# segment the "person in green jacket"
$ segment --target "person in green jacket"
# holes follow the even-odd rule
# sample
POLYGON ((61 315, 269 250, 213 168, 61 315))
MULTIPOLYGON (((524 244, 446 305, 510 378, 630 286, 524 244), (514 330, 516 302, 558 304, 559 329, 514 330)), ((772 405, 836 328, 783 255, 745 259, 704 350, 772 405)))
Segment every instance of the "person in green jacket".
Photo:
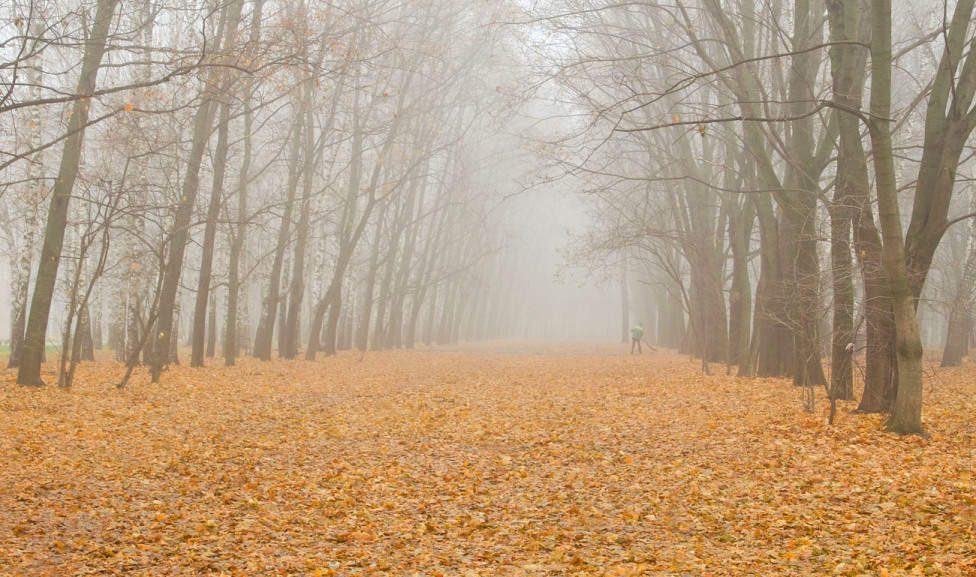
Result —
POLYGON ((641 323, 639 323, 633 327, 631 331, 632 343, 631 356, 634 352, 635 345, 639 354, 642 354, 641 345, 642 337, 643 339, 644 330, 641 323))

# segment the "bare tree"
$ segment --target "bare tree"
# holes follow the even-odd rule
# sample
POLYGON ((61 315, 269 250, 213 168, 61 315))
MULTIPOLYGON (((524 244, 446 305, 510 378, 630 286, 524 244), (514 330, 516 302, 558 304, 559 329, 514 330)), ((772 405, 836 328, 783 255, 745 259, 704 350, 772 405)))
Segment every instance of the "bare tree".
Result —
POLYGON ((105 50, 111 24, 119 0, 99 0, 86 46, 76 93, 81 96, 74 103, 68 125, 58 176, 52 191, 40 261, 36 278, 29 319, 26 325, 24 347, 18 374, 18 383, 31 386, 44 386, 41 376, 41 364, 47 340, 47 328, 60 259, 71 194, 77 174, 92 97, 95 93, 97 76, 105 50))

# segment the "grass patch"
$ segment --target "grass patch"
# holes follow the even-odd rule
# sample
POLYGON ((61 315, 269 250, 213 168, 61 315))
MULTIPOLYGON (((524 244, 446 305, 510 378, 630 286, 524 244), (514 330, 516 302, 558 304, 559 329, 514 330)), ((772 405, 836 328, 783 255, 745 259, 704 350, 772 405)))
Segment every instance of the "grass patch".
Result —
MULTIPOLYGON (((46 348, 46 356, 47 360, 51 360, 53 358, 57 358, 61 351, 61 347, 58 345, 48 345, 46 348)), ((0 361, 6 363, 9 359, 11 350, 9 344, 0 345, 0 361)))

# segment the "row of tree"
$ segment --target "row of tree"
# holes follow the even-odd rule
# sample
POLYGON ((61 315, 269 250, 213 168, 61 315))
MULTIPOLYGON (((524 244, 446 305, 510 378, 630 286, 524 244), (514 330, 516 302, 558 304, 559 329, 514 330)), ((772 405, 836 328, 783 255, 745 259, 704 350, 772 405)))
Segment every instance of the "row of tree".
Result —
POLYGON ((580 119, 549 152, 554 176, 572 174, 591 197, 596 220, 574 249, 580 263, 612 262, 646 285, 642 315, 659 313, 657 324, 663 342, 736 368, 739 375, 790 376, 798 386, 828 388, 832 400, 853 398, 855 344, 866 353, 860 411, 891 413, 889 429, 902 433, 922 433, 923 359, 918 313, 941 296, 946 300, 948 334, 942 364, 959 365, 971 339, 976 247, 968 225, 952 226, 973 216, 972 191, 960 171, 971 165, 972 147, 967 144, 976 124, 976 58, 972 2, 891 5, 891 0, 828 0, 825 6, 814 1, 692 0, 612 4, 574 0, 539 7, 533 19, 552 40, 546 53, 569 113, 580 119), (957 236, 951 253, 938 251, 946 234, 957 236), (943 291, 926 281, 935 275, 943 291))
POLYGON ((11 144, 0 151, 1 209, 12 281, 13 363, 23 384, 38 385, 52 318, 61 327, 61 383, 70 384, 76 364, 102 340, 102 329, 129 369, 148 363, 154 382, 176 357, 180 318, 185 318, 194 367, 221 344, 229 365, 243 349, 262 359, 316 355, 354 346, 364 350, 508 334, 527 327, 525 288, 513 272, 528 265, 512 248, 505 223, 516 174, 528 166, 513 131, 552 136, 530 148, 550 164, 527 183, 570 175, 588 195, 593 226, 578 237, 574 260, 624 277, 622 299, 655 324, 662 342, 753 376, 790 376, 799 387, 827 387, 833 401, 854 396, 855 350, 865 350, 861 411, 890 413, 892 431, 921 433, 923 354, 919 315, 943 307, 947 334, 943 365, 959 364, 971 340, 976 260, 968 170, 975 115, 974 0, 949 5, 850 0, 772 2, 705 0, 611 4, 566 0, 524 6, 499 2, 227 0, 184 6, 150 0, 36 0, 8 5, 0 51, 0 123, 11 144), (511 119, 518 108, 544 118, 532 127, 511 119), (520 108, 531 88, 544 99, 520 108))
POLYGON ((46 346, 61 337, 60 385, 70 386, 76 365, 107 339, 128 368, 122 387, 138 365, 149 365, 154 383, 177 357, 180 318, 185 319, 191 366, 200 366, 221 347, 226 364, 232 365, 243 349, 257 358, 314 356, 354 346, 367 350, 506 334, 516 325, 518 286, 488 283, 512 260, 501 202, 513 177, 497 166, 512 161, 518 140, 499 134, 511 103, 512 75, 499 76, 493 64, 514 46, 490 24, 499 17, 495 7, 466 2, 391 1, 223 0, 184 5, 156 0, 33 0, 5 7, 0 84, 0 130, 13 136, 0 155, 2 213, 12 297, 11 367, 18 367, 18 383, 40 387, 46 346))

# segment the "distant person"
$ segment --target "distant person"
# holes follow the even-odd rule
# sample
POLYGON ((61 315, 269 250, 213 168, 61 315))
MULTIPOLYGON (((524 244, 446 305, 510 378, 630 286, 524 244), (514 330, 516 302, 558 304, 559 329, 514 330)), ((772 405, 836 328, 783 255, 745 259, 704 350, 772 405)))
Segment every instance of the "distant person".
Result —
POLYGON ((643 338, 644 330, 641 323, 639 323, 633 327, 631 331, 632 343, 631 356, 634 352, 635 345, 639 354, 642 354, 641 346, 641 342, 643 338))

